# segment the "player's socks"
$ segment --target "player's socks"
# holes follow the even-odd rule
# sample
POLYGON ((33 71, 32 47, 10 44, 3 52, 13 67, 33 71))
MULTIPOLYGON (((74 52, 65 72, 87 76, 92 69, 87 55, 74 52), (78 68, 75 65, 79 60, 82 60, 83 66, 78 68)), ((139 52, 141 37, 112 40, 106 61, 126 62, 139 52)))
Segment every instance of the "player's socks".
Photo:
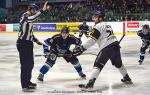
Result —
POLYGON ((91 74, 90 79, 98 78, 99 74, 100 74, 100 69, 98 67, 94 67, 91 74))
POLYGON ((40 72, 43 74, 46 74, 48 71, 50 67, 51 66, 45 65, 43 65, 41 69, 40 68, 40 72))
POLYGON ((40 81, 43 81, 44 77, 44 73, 45 75, 51 67, 50 66, 46 64, 45 66, 44 64, 40 70, 40 73, 37 79, 40 81))
POLYGON ((142 53, 140 54, 140 58, 138 62, 139 62, 139 65, 141 65, 145 57, 145 55, 146 54, 142 53))
POLYGON ((123 65, 119 68, 118 69, 122 76, 125 77, 127 73, 127 71, 124 65, 122 64, 123 65))
POLYGON ((82 68, 79 62, 75 65, 74 66, 74 67, 78 73, 81 78, 86 78, 86 75, 82 72, 82 68))

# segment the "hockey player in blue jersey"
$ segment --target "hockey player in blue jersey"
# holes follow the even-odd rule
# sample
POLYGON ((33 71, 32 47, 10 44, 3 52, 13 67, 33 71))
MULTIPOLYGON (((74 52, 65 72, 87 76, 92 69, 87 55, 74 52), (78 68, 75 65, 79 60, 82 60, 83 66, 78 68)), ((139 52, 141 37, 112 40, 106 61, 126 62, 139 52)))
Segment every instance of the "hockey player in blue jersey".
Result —
POLYGON ((89 27, 84 20, 83 24, 80 24, 79 27, 79 36, 80 40, 81 38, 84 33, 87 38, 89 37, 89 36, 88 32, 89 34, 89 27))
POLYGON ((39 79, 37 80, 43 82, 44 75, 47 73, 50 68, 52 68, 55 63, 55 62, 58 56, 59 57, 63 57, 66 61, 71 63, 74 67, 77 72, 81 78, 86 78, 86 75, 82 72, 82 68, 79 62, 79 61, 76 56, 72 55, 72 53, 69 49, 72 44, 79 45, 81 44, 81 40, 80 40, 74 36, 70 34, 69 33, 69 28, 67 27, 63 27, 63 29, 62 29, 60 34, 55 35, 51 38, 49 38, 44 41, 45 43, 45 45, 43 45, 44 51, 44 52, 47 56, 46 55, 47 59, 44 65, 41 67, 40 72, 40 73, 37 79, 39 79), (50 46, 50 50, 49 51, 48 46, 50 46))
POLYGON ((145 53, 146 49, 150 46, 150 29, 148 24, 145 24, 142 29, 143 30, 139 30, 137 33, 137 35, 141 37, 142 41, 142 46, 140 50, 140 54, 139 65, 141 65, 142 64, 145 57, 145 53))

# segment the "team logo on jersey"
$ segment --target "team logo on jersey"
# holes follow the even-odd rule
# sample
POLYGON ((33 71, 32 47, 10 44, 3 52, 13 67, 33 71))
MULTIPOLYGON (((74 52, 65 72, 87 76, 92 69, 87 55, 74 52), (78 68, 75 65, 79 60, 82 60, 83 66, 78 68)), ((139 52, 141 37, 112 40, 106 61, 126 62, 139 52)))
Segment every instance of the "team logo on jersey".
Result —
POLYGON ((57 54, 51 53, 50 55, 50 59, 53 61, 55 61, 57 56, 55 55, 57 54))
POLYGON ((49 42, 52 43, 53 41, 53 39, 50 39, 49 42))

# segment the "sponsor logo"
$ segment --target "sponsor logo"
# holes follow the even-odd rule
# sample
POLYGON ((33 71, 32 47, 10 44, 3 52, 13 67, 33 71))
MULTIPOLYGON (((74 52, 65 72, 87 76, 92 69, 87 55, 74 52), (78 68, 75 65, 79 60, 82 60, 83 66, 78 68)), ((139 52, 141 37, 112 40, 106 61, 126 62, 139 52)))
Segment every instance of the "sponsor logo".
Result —
POLYGON ((128 22, 127 24, 127 28, 139 28, 139 22, 128 22))
POLYGON ((6 31, 6 25, 4 24, 0 24, 0 32, 2 32, 6 31))
POLYGON ((13 31, 19 31, 20 29, 20 24, 13 24, 13 31))
POLYGON ((33 27, 34 30, 35 31, 40 32, 44 31, 42 32, 56 32, 56 24, 34 24, 34 27, 33 25, 34 28, 33 27))
POLYGON ((68 26, 69 27, 71 32, 76 32, 80 29, 78 29, 79 23, 58 23, 56 26, 56 30, 58 31, 62 31, 61 30, 64 26, 68 26))

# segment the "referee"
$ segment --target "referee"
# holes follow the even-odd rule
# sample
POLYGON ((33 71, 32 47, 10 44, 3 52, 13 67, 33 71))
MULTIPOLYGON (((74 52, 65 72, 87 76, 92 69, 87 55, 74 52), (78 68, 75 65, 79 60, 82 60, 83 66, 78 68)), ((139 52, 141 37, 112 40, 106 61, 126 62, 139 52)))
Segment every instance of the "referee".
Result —
POLYGON ((20 20, 20 26, 21 24, 19 34, 17 42, 17 49, 19 53, 21 68, 21 81, 22 91, 27 92, 33 92, 36 88, 37 84, 31 82, 32 70, 34 65, 33 50, 33 42, 35 42, 39 45, 43 45, 42 44, 33 34, 33 30, 32 32, 33 26, 33 21, 35 21, 40 15, 42 13, 47 10, 47 3, 49 2, 45 2, 44 7, 43 5, 43 9, 40 9, 38 5, 34 4, 28 7, 27 11, 23 14, 20 20))

